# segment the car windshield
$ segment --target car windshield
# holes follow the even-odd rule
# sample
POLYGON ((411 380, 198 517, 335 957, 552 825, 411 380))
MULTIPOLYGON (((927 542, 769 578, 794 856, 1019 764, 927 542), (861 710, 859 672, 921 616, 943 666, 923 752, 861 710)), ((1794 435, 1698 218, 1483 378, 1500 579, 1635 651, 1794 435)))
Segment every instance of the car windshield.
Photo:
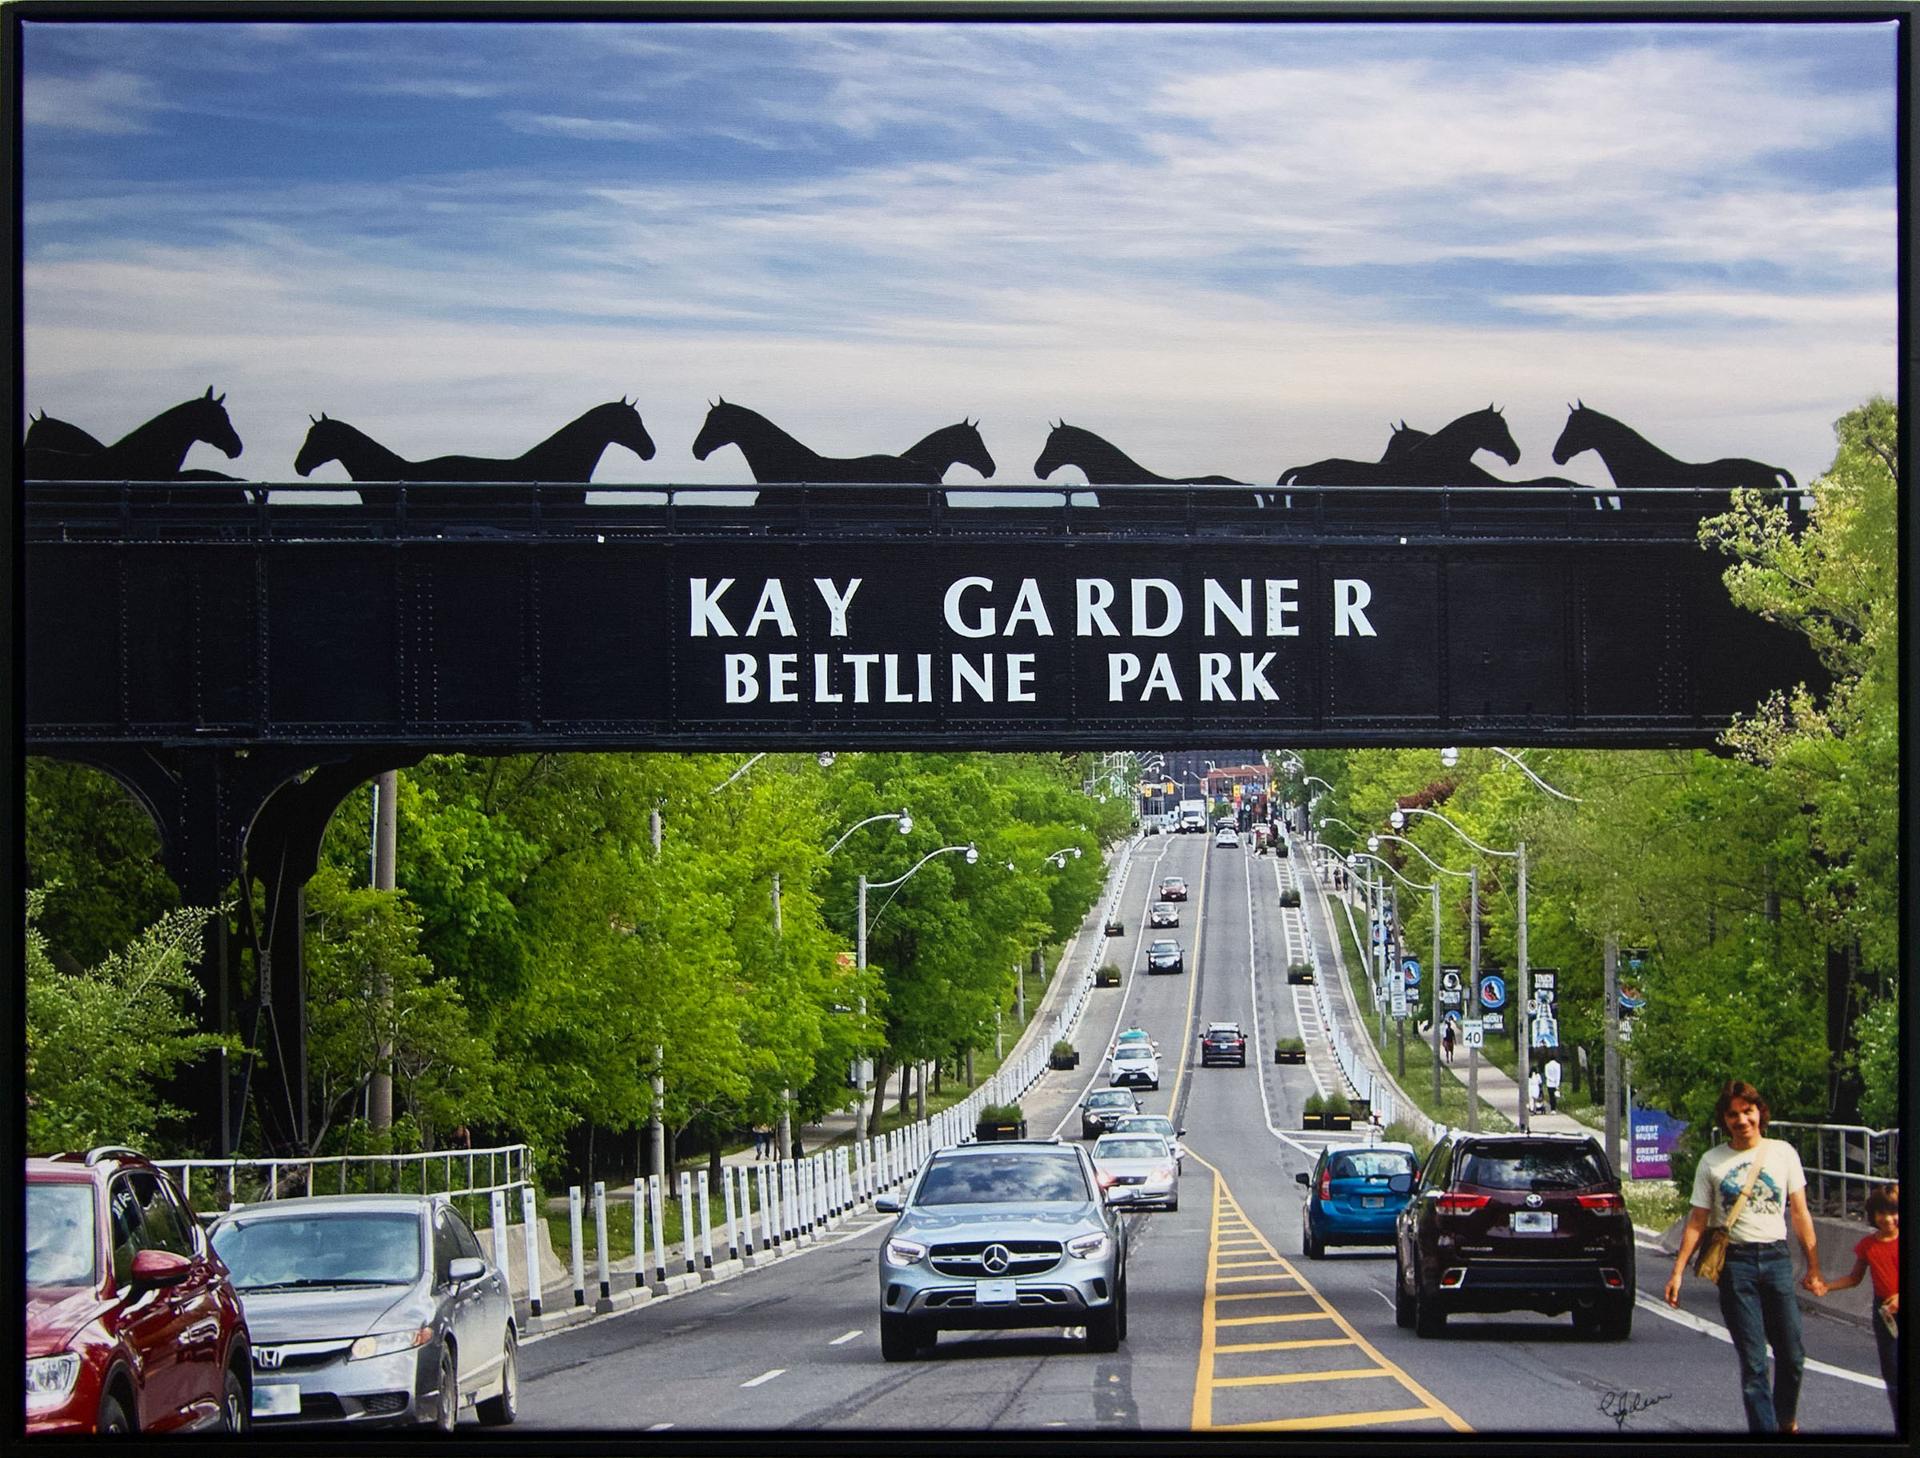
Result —
POLYGON ((1174 1133, 1171 1121, 1163 1116, 1134 1115, 1122 1120, 1118 1127, 1118 1132, 1128 1133, 1133 1132, 1149 1133, 1170 1139, 1174 1133))
POLYGON ((1209 1029, 1208 1036, 1224 1038, 1231 1038, 1241 1036, 1240 1029, 1234 1025, 1217 1025, 1209 1029))
POLYGON ((1114 1056, 1116 1061, 1129 1062, 1141 1062, 1150 1060, 1153 1056, 1152 1048, 1139 1044, 1127 1044, 1117 1049, 1114 1056))
POLYGON ((1162 882, 1163 889, 1179 889, 1184 888, 1185 884, 1183 878, 1168 878, 1162 882))
POLYGON ((1158 954, 1173 954, 1178 952, 1178 943, 1166 940, 1161 940, 1151 943, 1151 951, 1158 954))
POLYGON ((1361 1150, 1336 1155, 1331 1163, 1331 1177, 1344 1179, 1351 1178, 1383 1177, 1410 1172, 1415 1168, 1412 1153, 1395 1150, 1361 1150))
POLYGON ((57 1286, 92 1286, 96 1279, 96 1254, 94 1192, 91 1182, 36 1182, 28 1185, 26 1217, 27 1262, 26 1283, 29 1288, 57 1286))
POLYGON ((1606 1179, 1590 1149, 1544 1147, 1512 1150, 1477 1149, 1468 1153, 1461 1172, 1461 1181, 1485 1188, 1513 1190, 1574 1189, 1604 1183, 1606 1179))
POLYGON ((216 1251, 230 1269, 239 1290, 257 1290, 271 1287, 374 1284, 411 1284, 422 1272, 420 1221, 416 1214, 400 1211, 294 1215, 278 1215, 268 1210, 249 1217, 244 1215, 219 1227, 211 1237, 216 1251))
POLYGON ((1106 1159, 1165 1159, 1169 1157, 1169 1150, 1165 1140, 1157 1137, 1135 1136, 1115 1138, 1111 1137, 1101 1139, 1096 1144, 1092 1154, 1096 1161, 1106 1159))
POLYGON ((917 1205, 955 1205, 995 1203, 1086 1202, 1091 1198, 1076 1156, 1034 1151, 966 1156, 935 1161, 924 1176, 914 1199, 917 1205))
POLYGON ((1132 1094, 1124 1090, 1099 1091, 1090 1095, 1086 1101, 1086 1106, 1091 1109, 1118 1108, 1132 1109, 1136 1104, 1132 1094))

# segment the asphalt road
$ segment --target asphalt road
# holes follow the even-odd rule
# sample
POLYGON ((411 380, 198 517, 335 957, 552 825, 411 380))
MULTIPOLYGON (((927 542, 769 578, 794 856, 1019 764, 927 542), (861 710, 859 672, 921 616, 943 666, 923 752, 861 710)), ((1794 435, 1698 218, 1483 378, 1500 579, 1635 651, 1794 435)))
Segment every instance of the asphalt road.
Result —
MULTIPOLYGON (((1263 1429, 1441 1436, 1456 1433, 1619 1434, 1633 1439, 1744 1431, 1734 1360, 1709 1287, 1692 1281, 1681 1313, 1669 1313, 1659 1298, 1668 1258, 1643 1249, 1633 1338, 1608 1344, 1576 1338, 1569 1317, 1453 1316, 1442 1339, 1423 1340, 1393 1323, 1391 1250, 1335 1250, 1316 1262, 1302 1254, 1298 1173, 1308 1168, 1321 1138, 1296 1131, 1300 1103, 1315 1090, 1313 1069, 1262 1059, 1276 1035, 1298 1031, 1304 994, 1285 983, 1286 964, 1304 954, 1299 912, 1277 905, 1290 862, 1212 846, 1212 836, 1151 837, 1135 856, 1120 896, 1130 934, 1109 949, 1129 956, 1123 987, 1095 991, 1076 1036, 1081 1067, 1048 1075, 1023 1099, 1033 1131, 1077 1138, 1079 1097, 1105 1082, 1104 1053, 1118 1028, 1137 1023, 1154 1035, 1163 1056, 1163 1086, 1141 1097, 1148 1112, 1171 1112, 1188 1134, 1179 1210, 1129 1215, 1130 1333, 1118 1354, 1089 1354, 1079 1331, 942 1334, 932 1359, 886 1365, 878 1354, 876 1254, 891 1217, 875 1216, 766 1269, 531 1342, 522 1349, 521 1425, 536 1429, 702 1430, 911 1428, 924 1430, 1263 1429), (1237 1019, 1250 1035, 1247 1067, 1199 1067, 1198 1028, 1216 1019, 1237 1019), (1184 874, 1192 890, 1177 931, 1149 933, 1144 917, 1161 874, 1184 874), (1176 935, 1188 953, 1185 975, 1147 975, 1143 947, 1155 935, 1176 935)), ((1893 1428, 1868 1331, 1809 1317, 1801 1425, 1808 1434, 1889 1434, 1893 1428)))

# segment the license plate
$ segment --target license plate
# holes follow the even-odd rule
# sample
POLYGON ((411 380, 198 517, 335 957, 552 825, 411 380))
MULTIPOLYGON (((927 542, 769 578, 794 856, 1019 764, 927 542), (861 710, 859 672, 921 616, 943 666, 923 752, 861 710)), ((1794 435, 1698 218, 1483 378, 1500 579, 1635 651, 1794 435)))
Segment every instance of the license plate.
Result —
POLYGON ((1385 1201, 1383 1196, 1363 1196, 1361 1202, 1363 1208, 1383 1208, 1385 1201))
POLYGON ((1011 1279, 983 1279, 976 1282, 976 1305, 1013 1304, 1017 1299, 1016 1282, 1011 1279))
POLYGON ((297 1416, 301 1409, 300 1388, 293 1384, 256 1383, 252 1388, 251 1411, 254 1417, 266 1417, 297 1416))
POLYGON ((1516 1211, 1511 1215, 1511 1230, 1516 1233, 1550 1233, 1554 1231, 1556 1218, 1554 1212, 1516 1211))

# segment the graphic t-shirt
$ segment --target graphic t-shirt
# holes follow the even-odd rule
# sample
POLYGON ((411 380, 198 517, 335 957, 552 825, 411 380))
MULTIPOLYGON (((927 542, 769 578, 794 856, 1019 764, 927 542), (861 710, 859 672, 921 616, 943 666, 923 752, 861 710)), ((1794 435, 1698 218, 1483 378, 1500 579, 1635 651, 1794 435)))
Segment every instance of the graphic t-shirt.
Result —
POLYGON ((1755 1148, 1741 1152, 1724 1143, 1705 1153, 1698 1164, 1690 1203, 1710 1211, 1710 1225, 1723 1226, 1746 1184, 1754 1158, 1761 1159, 1761 1171, 1736 1223, 1729 1230, 1729 1238, 1734 1244, 1760 1243, 1787 1239, 1786 1212, 1787 1197, 1807 1186, 1798 1151, 1783 1141, 1763 1138, 1755 1148))
POLYGON ((1875 1234, 1863 1238, 1854 1249, 1855 1259, 1867 1262, 1876 1303, 1883 1302, 1899 1290, 1899 1271, 1898 1262, 1899 1240, 1897 1235, 1891 1240, 1882 1240, 1875 1234))

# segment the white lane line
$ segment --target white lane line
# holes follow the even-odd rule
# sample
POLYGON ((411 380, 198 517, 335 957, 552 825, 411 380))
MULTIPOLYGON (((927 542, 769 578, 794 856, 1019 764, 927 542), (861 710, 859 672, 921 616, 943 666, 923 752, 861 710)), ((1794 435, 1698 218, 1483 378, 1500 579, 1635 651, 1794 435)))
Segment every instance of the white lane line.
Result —
POLYGON ((649 1426, 645 1431, 652 1432, 657 1432, 671 1429, 676 1425, 672 1422, 661 1422, 649 1426))
POLYGON ((856 1329, 847 1332, 829 1342, 829 1345, 836 1346, 852 1341, 862 1335, 862 1329, 856 1329))
POLYGON ((779 1368, 768 1371, 754 1378, 740 1384, 741 1388, 753 1388, 768 1382, 783 1374, 788 1369, 779 1368))
MULTIPOLYGON (((1663 1300, 1642 1295, 1637 1298, 1636 1305, 1642 1309, 1715 1339, 1732 1344, 1731 1335, 1723 1326, 1685 1311, 1668 1307, 1663 1300)), ((1804 1363, 1805 1370, 1876 1388, 1883 1387, 1881 1378, 1807 1358, 1804 1363)))

